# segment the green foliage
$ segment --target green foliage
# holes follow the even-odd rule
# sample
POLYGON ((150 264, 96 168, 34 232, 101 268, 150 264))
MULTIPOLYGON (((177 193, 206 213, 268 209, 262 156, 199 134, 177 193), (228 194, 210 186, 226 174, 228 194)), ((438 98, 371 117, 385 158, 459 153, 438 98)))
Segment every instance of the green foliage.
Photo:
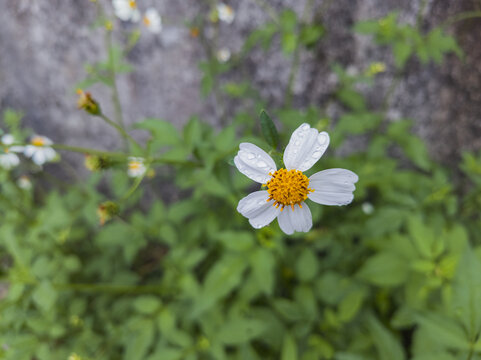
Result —
MULTIPOLYGON (((145 144, 138 144, 126 136, 131 150, 115 154, 115 165, 77 184, 54 187, 39 173, 32 174, 33 190, 20 187, 17 181, 23 169, 0 170, 1 258, 0 357, 8 360, 59 359, 191 360, 256 359, 308 360, 327 359, 343 360, 390 359, 440 360, 481 358, 481 250, 478 238, 481 200, 481 156, 465 153, 459 169, 448 169, 431 159, 423 141, 412 133, 412 120, 385 122, 385 109, 372 108, 358 85, 372 85, 376 70, 352 76, 337 64, 331 66, 339 81, 329 100, 337 104, 343 112, 332 120, 325 115, 324 105, 268 110, 279 123, 280 133, 265 110, 260 111, 266 104, 249 80, 223 82, 218 77, 228 71, 230 66, 210 58, 200 63, 204 96, 217 89, 242 104, 220 129, 193 115, 181 129, 166 120, 150 118, 137 122, 134 128, 148 134, 145 144), (288 237, 274 224, 256 231, 236 210, 238 201, 252 189, 252 183, 229 164, 241 142, 250 141, 271 152, 279 165, 283 156, 276 149, 286 146, 290 133, 303 122, 330 133, 331 147, 310 172, 331 168, 350 168, 359 175, 354 202, 346 207, 311 206, 314 228, 308 233, 288 237), (143 156, 147 165, 158 173, 154 178, 129 179, 126 173, 127 158, 133 156, 143 156), (109 201, 121 210, 101 226, 97 214, 99 204, 109 201), (366 140, 365 146, 349 152, 342 147, 354 138, 366 140)), ((407 26, 398 24, 396 13, 381 20, 359 23, 356 30, 373 35, 378 44, 391 45, 399 68, 414 54, 423 62, 440 61, 450 51, 459 52, 455 41, 436 28, 424 35, 407 26)), ((265 48, 277 43, 287 55, 316 46, 327 31, 320 24, 308 24, 288 9, 273 22, 264 24, 247 38, 242 55, 258 44, 265 48)), ((105 62, 89 67, 88 83, 102 82, 115 89, 115 75, 130 70, 120 49, 112 45, 105 62)), ((24 139, 19 128, 21 114, 8 109, 3 116, 4 127, 24 139)), ((139 40, 136 33, 127 38, 127 48, 139 40)))
POLYGON ((414 55, 424 64, 432 61, 437 64, 441 63, 446 53, 454 53, 461 58, 462 52, 455 39, 451 36, 444 33, 443 29, 438 27, 434 28, 426 34, 422 34, 419 29, 409 25, 398 24, 398 13, 391 13, 385 17, 378 20, 374 20, 362 21, 356 24, 355 30, 362 34, 372 35, 377 44, 391 46, 396 66, 403 69, 408 60, 414 55))

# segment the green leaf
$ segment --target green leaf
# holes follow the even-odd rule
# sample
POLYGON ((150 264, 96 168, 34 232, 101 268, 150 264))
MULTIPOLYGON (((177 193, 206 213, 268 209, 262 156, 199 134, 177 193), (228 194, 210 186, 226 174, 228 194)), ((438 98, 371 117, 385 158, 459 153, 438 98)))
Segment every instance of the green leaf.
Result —
POLYGON ((373 20, 368 20, 366 21, 361 21, 356 23, 354 27, 354 30, 359 33, 364 34, 376 34, 379 30, 379 21, 373 20))
POLYGON ((47 312, 51 310, 56 301, 58 295, 56 289, 52 286, 50 282, 44 281, 37 286, 32 295, 32 297, 37 306, 43 311, 47 312))
POLYGON ((404 351, 400 343, 389 330, 384 327, 379 321, 379 320, 372 315, 369 314, 367 324, 378 353, 379 355, 379 359, 400 360, 406 359, 404 351))
POLYGON ((311 25, 303 27, 300 33, 299 39, 302 44, 308 47, 315 45, 317 41, 319 41, 325 33, 325 29, 324 26, 320 25, 311 25))
POLYGON ((241 282, 244 271, 247 265, 243 256, 226 255, 212 267, 207 275, 203 285, 201 293, 196 297, 194 306, 191 310, 191 317, 196 318, 212 307, 219 300, 230 293, 241 282))
POLYGON ((185 126, 183 130, 183 135, 185 144, 189 145, 192 148, 197 146, 201 142, 202 136, 202 130, 200 122, 198 118, 196 117, 191 117, 189 121, 185 126))
POLYGON ((249 250, 253 247, 254 243, 254 238, 252 232, 243 231, 245 232, 237 231, 224 231, 217 234, 215 238, 221 242, 227 249, 238 252, 245 252, 249 250))
POLYGON ((152 320, 138 318, 131 321, 128 325, 127 333, 125 337, 126 348, 123 359, 126 360, 143 360, 147 354, 150 346, 153 342, 154 338, 154 324, 152 320))
POLYGON ((262 133, 267 143, 274 149, 276 149, 279 141, 279 136, 276 128, 275 125, 270 117, 265 110, 261 110, 260 115, 260 122, 262 133))
POLYGON ((285 10, 281 13, 280 18, 280 23, 283 31, 286 32, 294 32, 297 24, 297 16, 295 12, 291 10, 285 10))
POLYGON ((350 293, 343 299, 339 305, 338 311, 339 319, 345 322, 347 322, 354 318, 360 309, 363 301, 366 295, 364 290, 358 290, 350 293))
POLYGON ((152 295, 145 295, 139 297, 134 300, 133 305, 134 309, 139 313, 144 314, 152 314, 156 312, 160 307, 161 305, 161 300, 156 297, 152 295))
POLYGON ((315 254, 309 248, 305 248, 300 255, 297 260, 296 265, 296 272, 298 277, 300 281, 310 281, 314 279, 318 272, 319 266, 319 260, 315 254))
POLYGON ((399 41, 393 44, 393 53, 395 61, 395 65, 399 68, 403 68, 405 64, 411 55, 413 50, 413 49, 410 43, 403 41, 399 41))
POLYGON ((286 333, 283 340, 282 351, 281 360, 297 360, 298 358, 297 351, 297 345, 293 336, 288 333, 286 333))
POLYGON ((254 319, 240 318, 235 319, 227 319, 227 322, 219 329, 218 334, 217 340, 227 345, 237 345, 241 344, 246 343, 260 336, 266 330, 267 324, 260 320, 254 319))
POLYGON ((152 136, 155 143, 161 145, 174 145, 179 143, 180 137, 178 131, 173 124, 167 121, 155 118, 149 118, 136 124, 135 123, 135 128, 142 129, 150 131, 152 136))
POLYGON ((455 277, 453 284, 453 298, 451 307, 453 312, 458 316, 461 322, 468 332, 469 337, 472 339, 478 335, 481 329, 481 310, 480 306, 481 302, 481 263, 469 245, 465 251, 459 262, 455 277))
POLYGON ((373 284, 380 286, 397 286, 403 284, 407 279, 409 269, 406 260, 397 254, 389 252, 382 252, 369 258, 357 275, 373 284))
POLYGON ((455 349, 468 350, 470 346, 469 339, 466 338, 466 335, 462 327, 456 322, 444 316, 433 313, 421 313, 416 316, 417 322, 429 333, 431 338, 437 342, 438 342, 441 347, 445 347, 455 349))
POLYGON ((297 46, 297 36, 293 33, 287 32, 282 34, 281 43, 283 52, 286 54, 290 54, 294 52, 297 46))
POLYGON ((366 104, 365 99, 363 95, 357 91, 351 88, 344 87, 338 90, 336 94, 339 100, 340 101, 351 109, 357 111, 362 111, 366 109, 366 104))
POLYGON ((416 247, 420 255, 430 260, 433 256, 433 246, 436 240, 437 240, 433 231, 431 228, 424 224, 421 217, 412 215, 408 217, 408 226, 411 236, 416 247))
POLYGON ((272 295, 274 289, 275 281, 275 273, 274 273, 276 264, 274 256, 271 252, 265 249, 260 248, 253 252, 251 256, 251 265, 254 279, 261 290, 267 295, 272 295))

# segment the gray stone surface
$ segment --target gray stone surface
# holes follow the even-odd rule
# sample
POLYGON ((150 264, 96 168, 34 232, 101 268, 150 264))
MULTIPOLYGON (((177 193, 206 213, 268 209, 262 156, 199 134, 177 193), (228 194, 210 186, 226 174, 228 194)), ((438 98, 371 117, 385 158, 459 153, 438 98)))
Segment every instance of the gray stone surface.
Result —
MULTIPOLYGON (((10 107, 25 111, 27 125, 61 143, 111 149, 118 145, 119 140, 106 125, 76 109, 75 85, 86 76, 84 65, 105 58, 105 43, 101 30, 90 28, 96 16, 96 6, 88 0, 0 0, 0 110, 10 107)), ((118 81, 126 122, 130 125, 146 117, 158 117, 171 121, 180 127, 192 114, 199 114, 204 120, 217 125, 228 122, 231 110, 242 105, 235 103, 223 103, 213 95, 204 100, 199 93, 201 75, 197 63, 207 55, 200 41, 191 37, 186 22, 209 12, 209 2, 196 0, 139 0, 139 6, 144 9, 152 4, 163 15, 164 29, 159 37, 143 31, 140 41, 127 57, 136 70, 128 75, 121 75, 118 81)), ((466 55, 464 62, 451 56, 443 66, 422 66, 416 61, 411 61, 389 104, 389 118, 410 117, 416 121, 416 131, 426 139, 433 155, 449 164, 456 164, 462 149, 480 149, 481 129, 479 100, 481 96, 481 47, 479 39, 481 20, 474 19, 453 25, 450 30, 455 32, 466 55)), ((394 9, 398 10, 402 21, 415 24, 421 0, 315 0, 314 10, 306 15, 310 18, 323 22, 329 32, 315 52, 303 52, 293 89, 295 106, 302 107, 312 103, 324 109, 334 88, 330 66, 334 62, 362 71, 373 61, 386 61, 389 65, 389 72, 379 76, 373 88, 365 89, 373 106, 377 107, 391 84, 394 68, 388 51, 373 44, 369 37, 353 35, 351 29, 355 21, 383 16, 394 9)), ((283 56, 275 44, 267 53, 255 49, 241 65, 225 76, 234 81, 249 78, 267 100, 270 107, 283 106, 292 58, 283 56)), ((247 35, 258 26, 269 20, 269 15, 259 4, 265 1, 275 9, 292 8, 300 15, 304 12, 305 0, 242 0, 229 2, 236 9, 236 19, 232 25, 220 24, 205 30, 217 47, 228 46, 234 53, 240 50, 247 35)), ((471 0, 429 0, 422 16, 422 25, 428 29, 460 11, 477 9, 479 3, 471 0)), ((109 90, 97 84, 89 89, 101 103, 106 113, 112 113, 109 90)), ((122 31, 132 29, 134 25, 115 21, 115 35, 122 42, 122 31)), ((110 0, 99 0, 110 11, 110 0)), ((335 116, 340 110, 331 107, 328 112, 335 116)))

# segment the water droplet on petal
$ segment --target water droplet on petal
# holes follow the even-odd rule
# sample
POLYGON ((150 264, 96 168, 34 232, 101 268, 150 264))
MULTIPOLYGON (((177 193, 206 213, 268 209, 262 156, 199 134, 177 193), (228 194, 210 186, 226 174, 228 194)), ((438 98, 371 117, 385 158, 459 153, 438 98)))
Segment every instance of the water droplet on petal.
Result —
POLYGON ((301 130, 306 131, 311 128, 310 127, 308 124, 303 124, 301 128, 301 130))
POLYGON ((258 167, 263 168, 267 167, 267 163, 266 162, 262 160, 258 160, 256 164, 257 164, 258 167))
POLYGON ((319 133, 318 139, 318 143, 322 145, 326 143, 328 139, 328 136, 327 138, 326 134, 321 133, 320 135, 319 133))
POLYGON ((315 151, 312 155, 313 158, 319 158, 321 155, 321 151, 315 151))
POLYGON ((252 153, 248 153, 247 156, 248 159, 251 160, 255 158, 255 155, 252 153))

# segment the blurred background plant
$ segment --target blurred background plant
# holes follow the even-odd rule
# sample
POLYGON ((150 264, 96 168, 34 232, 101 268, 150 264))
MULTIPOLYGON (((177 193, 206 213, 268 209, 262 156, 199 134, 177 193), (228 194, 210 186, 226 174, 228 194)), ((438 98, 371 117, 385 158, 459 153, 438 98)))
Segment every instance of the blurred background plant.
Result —
MULTIPOLYGON (((3 113, 3 131, 15 138, 13 142, 1 139, 5 154, 16 153, 19 161, 2 162, 0 208, 3 220, 0 228, 2 297, 0 317, 0 357, 13 360, 92 359, 159 360, 204 359, 358 360, 365 359, 468 360, 481 359, 481 250, 479 243, 481 192, 481 155, 466 151, 457 167, 449 167, 431 158, 423 140, 411 133, 414 120, 401 117, 389 122, 388 104, 410 61, 421 64, 442 63, 447 56, 462 58, 464 53, 443 25, 427 29, 402 23, 395 11, 380 19, 358 22, 352 29, 392 52, 392 62, 375 62, 356 72, 337 63, 331 64, 335 87, 326 104, 294 105, 293 86, 302 63, 301 54, 312 52, 330 31, 320 21, 308 20, 315 4, 308 0, 302 15, 258 1, 271 19, 250 33, 239 53, 217 47, 210 31, 234 22, 236 10, 228 4, 209 2, 208 10, 187 24, 190 34, 205 45, 207 57, 200 60, 202 95, 216 98, 220 114, 225 114, 222 105, 232 101, 243 105, 219 127, 194 115, 182 129, 159 118, 139 119, 132 128, 126 124, 117 78, 135 70, 128 58, 142 36, 158 36, 169 24, 156 9, 143 9, 141 2, 113 0, 113 17, 110 2, 92 1, 98 16, 93 26, 104 32, 107 46, 104 60, 87 66, 87 78, 76 86, 85 90, 98 82, 111 90, 113 105, 100 103, 93 94, 80 89, 78 105, 87 120, 104 122, 123 139, 114 152, 50 142, 21 126, 23 113, 7 108, 3 113), (240 141, 253 142, 275 156, 285 147, 292 131, 304 122, 331 135, 331 146, 311 172, 333 167, 351 169, 359 175, 354 202, 346 208, 312 206, 314 228, 308 233, 285 236, 275 223, 255 231, 236 210, 238 201, 256 187, 231 165, 240 141), (247 76, 241 81, 231 81, 223 77, 244 63, 250 51, 278 46, 291 63, 283 105, 274 108, 247 76), (85 154, 85 165, 92 173, 73 184, 50 174, 48 162, 59 160, 56 151, 85 154), (396 75, 376 107, 369 103, 361 89, 368 87, 391 66, 396 75), (334 118, 325 110, 334 103, 342 110, 334 118), (48 150, 38 161, 29 153, 48 150), (118 24, 131 21, 125 33, 118 24), (144 142, 130 133, 142 131, 144 142), (354 149, 345 144, 362 143, 354 149)), ((78 171, 62 159, 60 164, 75 177, 78 171)), ((478 15, 474 12, 447 19, 446 23, 478 15)))

